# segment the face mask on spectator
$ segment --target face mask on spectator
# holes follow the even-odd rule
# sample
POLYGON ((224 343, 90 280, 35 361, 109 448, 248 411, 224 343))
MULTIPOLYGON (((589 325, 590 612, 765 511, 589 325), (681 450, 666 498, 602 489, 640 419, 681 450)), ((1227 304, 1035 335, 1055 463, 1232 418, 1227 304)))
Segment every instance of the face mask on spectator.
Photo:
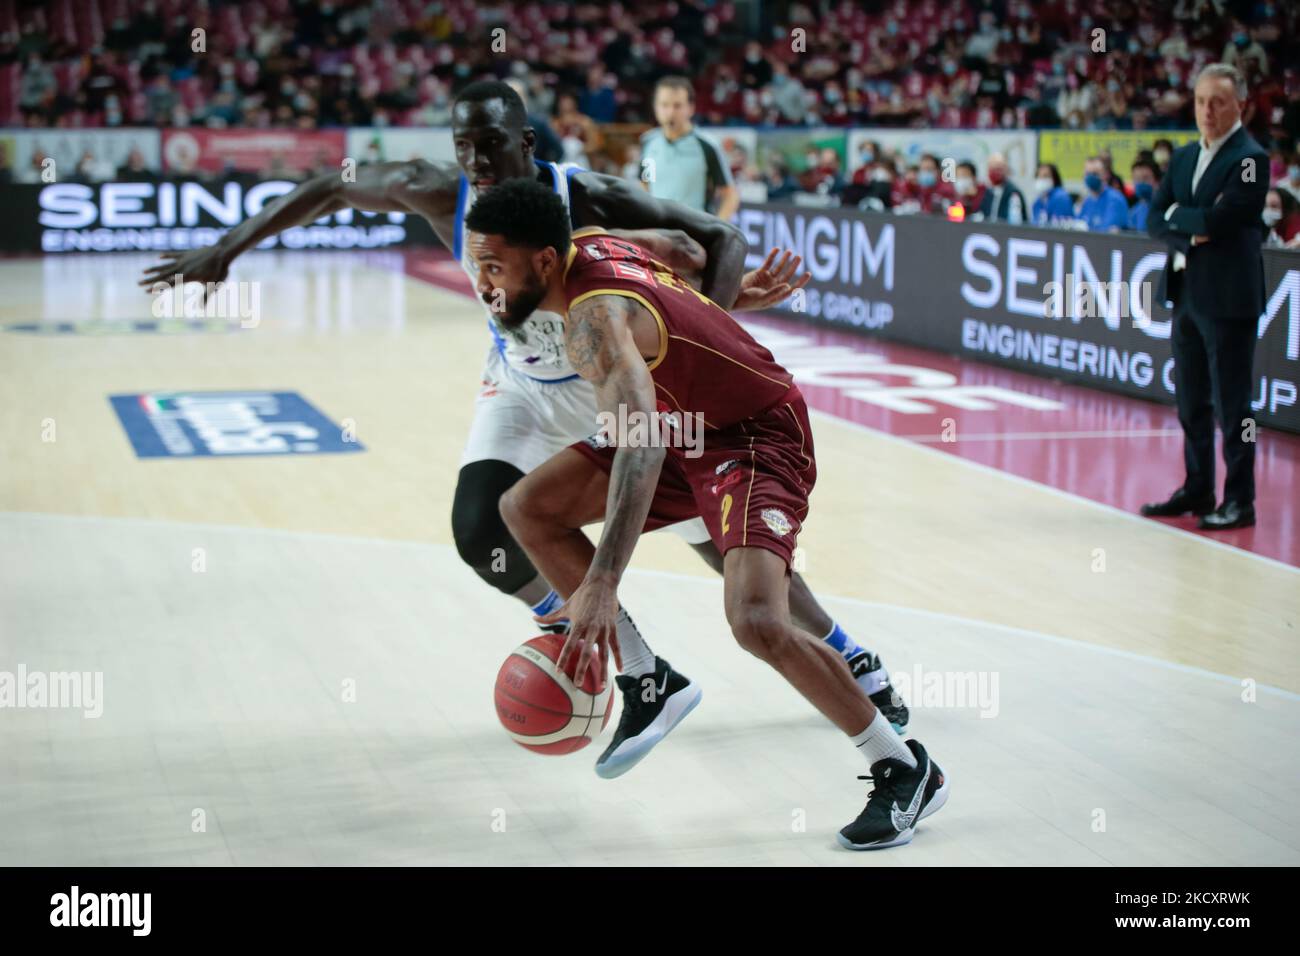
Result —
POLYGON ((874 151, 870 149, 863 149, 860 154, 860 159, 863 164, 868 164, 874 161, 875 157, 874 151))
POLYGON ((1145 182, 1135 183, 1135 193, 1138 199, 1143 201, 1150 202, 1154 193, 1154 189, 1153 184, 1145 182))
POLYGON ((953 76, 957 71, 957 63, 950 61, 946 61, 943 67, 944 73, 948 76, 953 76))
POLYGON ((969 177, 961 177, 956 180, 956 186, 959 193, 964 195, 974 192, 974 180, 969 177))
POLYGON ((1249 38, 1247 34, 1243 33, 1236 33, 1233 38, 1233 42, 1239 49, 1243 49, 1249 45, 1249 38))
POLYGON ((1171 87, 1177 87, 1181 86, 1182 80, 1181 74, 1176 72, 1171 72, 1169 75, 1169 80, 1171 87))
POLYGON ((1153 155, 1155 160, 1159 164, 1164 165, 1169 161, 1170 155, 1168 151, 1169 150, 1162 149, 1155 151, 1153 155))
POLYGON ((1300 181, 1300 165, 1292 165, 1288 167, 1288 178, 1293 182, 1300 181))
POLYGON ((1096 173, 1087 173, 1084 178, 1084 182, 1087 189, 1094 193, 1100 193, 1102 189, 1103 184, 1101 176, 1096 173))
POLYGON ((936 172, 924 170, 918 173, 917 181, 920 186, 924 188, 929 188, 934 186, 937 181, 937 177, 936 172))
POLYGON ((1005 171, 999 168, 989 168, 987 175, 990 182, 995 186, 999 186, 1005 181, 1006 177, 1005 171))
POLYGON ((1265 224, 1271 227, 1281 220, 1281 210, 1265 208, 1262 212, 1262 219, 1265 224))
POLYGON ((1054 188, 1054 182, 1052 178, 1048 177, 1042 177, 1035 180, 1035 186, 1036 192, 1040 194, 1048 192, 1054 188))

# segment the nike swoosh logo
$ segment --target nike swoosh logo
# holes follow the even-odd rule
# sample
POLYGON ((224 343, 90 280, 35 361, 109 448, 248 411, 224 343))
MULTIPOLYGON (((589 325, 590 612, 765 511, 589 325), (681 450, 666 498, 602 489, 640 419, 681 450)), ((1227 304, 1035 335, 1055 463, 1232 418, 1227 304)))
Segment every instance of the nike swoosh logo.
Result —
POLYGON ((901 812, 895 800, 891 813, 891 821, 897 832, 903 832, 912 826, 919 811, 931 771, 931 764, 927 757, 927 763, 925 773, 906 812, 901 812))
POLYGON ((667 672, 666 672, 661 685, 657 689, 657 695, 661 697, 663 694, 666 687, 668 676, 667 672))

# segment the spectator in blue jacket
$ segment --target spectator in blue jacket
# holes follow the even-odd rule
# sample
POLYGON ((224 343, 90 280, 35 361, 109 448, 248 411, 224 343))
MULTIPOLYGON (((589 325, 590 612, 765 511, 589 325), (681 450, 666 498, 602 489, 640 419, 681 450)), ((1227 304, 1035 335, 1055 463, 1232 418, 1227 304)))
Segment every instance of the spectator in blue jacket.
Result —
POLYGON ((1140 156, 1131 166, 1131 175, 1136 201, 1129 211, 1128 229, 1145 233, 1147 226, 1147 218, 1153 196, 1158 184, 1158 179, 1154 162, 1140 156))
POLYGON ((1031 221, 1036 225, 1045 226, 1058 224, 1061 220, 1074 220, 1073 203, 1068 192, 1063 188, 1060 174, 1056 164, 1045 163, 1038 166, 1035 182, 1035 197, 1031 212, 1031 221))
POLYGON ((1084 181, 1086 194, 1077 217, 1085 223, 1088 231, 1098 232, 1117 231, 1127 228, 1129 208, 1124 194, 1113 187, 1106 185, 1106 167, 1101 157, 1093 156, 1086 161, 1084 181))

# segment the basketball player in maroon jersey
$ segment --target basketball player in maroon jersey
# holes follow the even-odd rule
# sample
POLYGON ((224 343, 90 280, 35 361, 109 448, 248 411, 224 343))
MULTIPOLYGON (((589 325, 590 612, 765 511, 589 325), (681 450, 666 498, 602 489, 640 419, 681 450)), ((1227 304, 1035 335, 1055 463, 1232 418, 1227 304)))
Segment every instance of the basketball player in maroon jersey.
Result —
MULTIPOLYGON (((876 849, 910 842, 917 822, 942 807, 950 789, 944 774, 916 740, 903 741, 859 686, 834 650, 792 623, 788 604, 790 561, 817 472, 806 405, 790 374, 726 312, 639 247, 594 228, 572 233, 564 203, 536 181, 520 179, 501 184, 476 203, 466 220, 470 253, 477 262, 479 296, 499 305, 498 318, 507 329, 539 308, 565 316, 565 346, 575 371, 593 384, 605 433, 562 451, 514 485, 501 499, 501 512, 512 534, 566 603, 538 621, 570 620, 570 634, 559 663, 576 653, 579 682, 593 659, 615 645, 619 583, 641 532, 699 515, 722 555, 726 617, 739 644, 771 665, 853 741, 869 762, 874 788, 862 813, 839 833, 840 842, 851 849, 876 849), (704 426, 698 447, 680 447, 694 421, 704 426), (604 520, 600 542, 594 547, 581 528, 604 520)), ((640 700, 647 724, 673 703, 674 672, 642 680, 643 693, 627 693, 637 681, 620 674, 626 706, 640 700)), ((636 728, 624 720, 617 733, 632 736, 636 728)))

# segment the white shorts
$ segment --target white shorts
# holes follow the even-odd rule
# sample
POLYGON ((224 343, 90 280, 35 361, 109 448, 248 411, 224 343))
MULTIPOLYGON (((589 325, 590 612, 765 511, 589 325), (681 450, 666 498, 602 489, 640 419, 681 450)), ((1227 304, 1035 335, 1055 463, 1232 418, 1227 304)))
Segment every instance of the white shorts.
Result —
MULTIPOLYGON (((460 467, 481 460, 504 460, 527 474, 568 446, 592 435, 599 429, 593 385, 579 377, 552 383, 533 379, 512 369, 493 346, 486 360, 469 434, 460 462, 460 467)), ((702 518, 697 518, 667 528, 691 544, 701 544, 710 539, 702 518)))

